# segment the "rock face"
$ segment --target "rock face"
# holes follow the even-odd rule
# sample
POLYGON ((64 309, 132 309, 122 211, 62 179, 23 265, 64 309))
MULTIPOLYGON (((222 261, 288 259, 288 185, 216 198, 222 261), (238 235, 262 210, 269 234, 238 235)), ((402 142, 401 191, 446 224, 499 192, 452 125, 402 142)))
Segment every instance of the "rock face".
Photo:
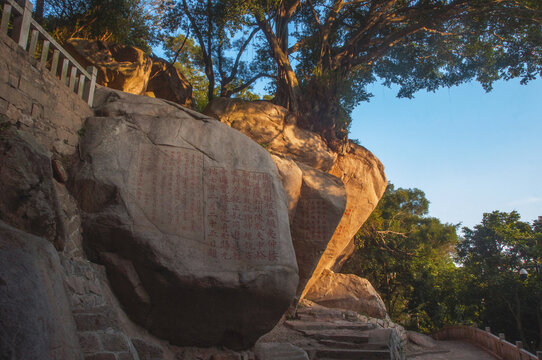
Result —
POLYGON ((175 102, 181 105, 191 107, 193 106, 192 93, 192 87, 183 75, 174 67, 170 67, 165 60, 157 58, 153 59, 140 49, 130 46, 111 43, 103 41, 73 38, 67 41, 66 48, 84 67, 94 65, 98 70, 97 82, 101 85, 133 94, 139 95, 148 94, 156 97, 175 102))
POLYGON ((75 359, 82 359, 78 341, 75 335, 75 326, 65 292, 62 279, 62 271, 57 253, 51 244, 46 240, 15 229, 0 221, 0 353, 4 359, 75 359))
POLYGON ((302 171, 302 184, 300 197, 291 228, 292 237, 300 272, 300 278, 297 295, 302 293, 307 283, 312 276, 320 258, 328 246, 329 241, 341 219, 346 207, 346 194, 344 184, 336 177, 300 163, 298 165, 302 171))
POLYGON ((143 51, 138 48, 100 41, 74 38, 67 41, 67 49, 85 67, 92 65, 96 66, 98 70, 98 75, 97 82, 102 85, 134 94, 143 94, 147 87, 149 77, 151 72, 152 60, 143 51))
POLYGON ((338 271, 354 249, 353 237, 376 206, 387 185, 384 169, 379 160, 365 148, 352 143, 348 147, 345 152, 340 154, 333 152, 317 134, 298 128, 295 124, 295 119, 286 109, 264 101, 252 102, 235 99, 215 99, 204 112, 241 131, 259 143, 272 153, 289 197, 291 220, 292 237, 300 270, 300 282, 298 295, 304 296, 325 269, 338 271), (293 162, 302 170, 302 186, 299 192, 299 175, 295 173, 293 162), (326 198, 335 200, 325 202, 326 198))
POLYGON ((153 61, 150 77, 146 91, 147 93, 151 92, 155 97, 171 101, 187 107, 193 107, 192 94, 192 87, 188 81, 180 71, 176 67, 172 66, 162 59, 156 58, 153 61))
POLYGON ((50 156, 43 151, 39 150, 41 147, 22 135, 12 130, 0 132, 0 189, 0 219, 10 225, 38 236, 43 237, 54 243, 58 250, 63 248, 63 242, 58 235, 59 225, 56 218, 57 208, 57 201, 53 186, 52 172, 50 156))
POLYGON ((385 305, 380 296, 373 287, 368 280, 359 277, 351 274, 338 274, 328 270, 324 270, 322 274, 305 295, 306 299, 327 307, 351 310, 372 317, 381 319, 385 318, 387 314, 385 305))
POLYGON ((105 265, 112 288, 131 318, 154 334, 175 344, 203 346, 222 345, 237 349, 248 347, 276 324, 293 299, 298 282, 298 271, 290 235, 287 199, 274 163, 267 152, 244 135, 212 119, 178 106, 173 106, 160 100, 101 89, 96 98, 99 117, 89 118, 85 125, 85 135, 80 142, 81 162, 77 166, 71 188, 84 214, 83 225, 85 243, 92 258, 105 265))
POLYGON ((266 101, 248 101, 236 99, 217 98, 210 103, 204 111, 204 113, 215 118, 228 125, 242 132, 263 146, 272 153, 287 155, 294 160, 323 171, 328 171, 336 160, 337 154, 331 151, 321 137, 311 132, 295 126, 295 120, 286 109, 266 101))
POLYGON ((330 269, 334 271, 339 271, 344 263, 354 250, 354 236, 377 205, 387 186, 387 182, 383 166, 375 156, 363 147, 351 143, 349 152, 339 155, 330 172, 345 183, 347 203, 345 212, 315 270, 312 277, 306 287, 305 292, 309 289, 325 269, 330 269))

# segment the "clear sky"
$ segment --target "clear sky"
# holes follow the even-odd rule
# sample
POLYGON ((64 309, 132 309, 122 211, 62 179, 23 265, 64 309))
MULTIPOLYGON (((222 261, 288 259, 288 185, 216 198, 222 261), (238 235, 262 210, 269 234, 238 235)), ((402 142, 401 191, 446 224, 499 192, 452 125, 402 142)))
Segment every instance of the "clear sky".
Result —
POLYGON ((430 215, 439 218, 442 222, 457 223, 470 227, 480 223, 483 213, 495 210, 506 211, 518 210, 523 221, 531 221, 542 215, 542 80, 538 79, 523 87, 517 80, 496 83, 490 94, 485 92, 478 83, 471 83, 448 89, 442 89, 434 93, 423 92, 417 93, 415 99, 399 99, 395 96, 398 91, 375 84, 370 88, 374 95, 370 103, 363 103, 354 111, 350 137, 356 138, 379 158, 385 166, 387 177, 396 187, 419 188, 425 192, 430 203, 430 215))

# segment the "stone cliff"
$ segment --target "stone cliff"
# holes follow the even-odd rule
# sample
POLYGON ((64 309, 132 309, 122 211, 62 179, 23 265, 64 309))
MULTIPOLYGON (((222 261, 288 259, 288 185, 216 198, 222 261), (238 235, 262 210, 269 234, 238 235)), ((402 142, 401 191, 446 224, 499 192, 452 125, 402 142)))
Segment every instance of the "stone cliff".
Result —
MULTIPOLYGON (((0 34, 0 217, 0 352, 13 359, 157 360, 162 359, 254 359, 253 344, 277 325, 289 307, 303 297, 331 306, 338 306, 381 318, 386 317, 382 302, 365 280, 335 273, 353 250, 352 237, 373 210, 386 187, 382 164, 365 148, 353 144, 343 153, 332 152, 318 135, 296 127, 294 118, 284 109, 269 103, 219 99, 208 106, 205 116, 179 105, 181 94, 165 101, 104 88, 97 89, 93 110, 4 35, 0 34)), ((114 58, 102 70, 102 81, 136 93, 147 92, 153 80, 172 70, 158 61, 148 63, 144 55, 106 46, 104 56, 114 58)), ((272 358, 273 346, 256 346, 257 358, 272 358)), ((295 349, 300 358, 308 358, 301 348, 295 349)))

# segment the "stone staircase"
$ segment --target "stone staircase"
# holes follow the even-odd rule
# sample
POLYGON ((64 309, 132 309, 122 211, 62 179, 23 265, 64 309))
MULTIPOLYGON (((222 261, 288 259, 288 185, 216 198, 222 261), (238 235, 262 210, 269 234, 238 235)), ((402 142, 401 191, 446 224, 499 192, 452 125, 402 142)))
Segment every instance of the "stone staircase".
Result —
POLYGON ((275 335, 271 335, 270 341, 288 342, 304 350, 310 360, 331 360, 335 359, 368 360, 397 360, 402 359, 400 339, 394 329, 380 327, 376 324, 365 322, 355 313, 343 310, 331 309, 316 305, 314 306, 298 308, 295 319, 290 319, 279 325, 283 329, 274 329, 275 335))

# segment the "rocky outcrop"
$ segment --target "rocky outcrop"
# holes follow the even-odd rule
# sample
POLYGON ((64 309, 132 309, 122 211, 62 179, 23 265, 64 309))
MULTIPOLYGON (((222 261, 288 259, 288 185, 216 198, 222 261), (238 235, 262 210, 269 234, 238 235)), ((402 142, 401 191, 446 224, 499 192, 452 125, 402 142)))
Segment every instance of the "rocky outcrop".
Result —
POLYGON ((375 156, 361 146, 351 143, 343 153, 337 153, 331 150, 319 135, 295 126, 295 117, 284 108, 265 101, 250 102, 242 100, 220 98, 210 103, 204 112, 241 131, 259 143, 275 156, 275 162, 282 176, 283 184, 289 195, 290 211, 294 211, 291 224, 293 241, 300 270, 300 289, 302 298, 325 270, 338 271, 354 249, 353 237, 376 206, 387 185, 383 166, 375 156), (299 175, 294 174, 292 160, 303 171, 302 186, 298 198, 299 175), (322 201, 322 197, 335 198, 330 202, 322 201), (318 193, 319 200, 313 196, 318 193))
POLYGON ((151 92, 154 97, 171 101, 190 108, 194 106, 192 98, 192 87, 188 81, 178 69, 164 60, 159 58, 154 58, 152 61, 152 67, 146 92, 149 96, 151 92))
POLYGON ((291 228, 291 232, 299 268, 299 274, 300 278, 297 295, 302 293, 307 283, 312 276, 320 258, 328 246, 329 241, 341 219, 346 207, 346 195, 344 184, 336 177, 300 163, 298 165, 302 171, 302 186, 299 200, 291 228))
POLYGON ((0 189, 0 219, 12 226, 38 236, 45 238, 56 245, 60 251, 64 243, 58 233, 57 212, 57 201, 53 186, 53 176, 50 156, 28 137, 13 130, 0 132, 0 189))
POLYGON ((375 318, 383 319, 387 316, 386 307, 380 296, 367 279, 364 279, 352 274, 338 274, 329 270, 325 270, 306 293, 305 298, 321 305, 331 308, 337 308, 351 310, 375 318))
POLYGON ((82 355, 75 332, 75 326, 65 292, 62 277, 62 268, 59 261, 59 257, 53 246, 46 240, 15 229, 0 221, 0 353, 4 359, 35 359, 39 360, 58 359, 82 359, 82 355))
POLYGON ((273 155, 272 157, 276 165, 288 199, 288 211, 290 223, 293 221, 301 193, 301 189, 303 181, 303 173, 297 164, 292 160, 273 155))
POLYGON ((317 266, 304 291, 308 291, 324 270, 328 269, 338 272, 354 250, 354 236, 377 205, 387 186, 387 182, 383 166, 375 156, 362 146, 351 144, 347 153, 339 155, 330 172, 342 180, 345 186, 347 202, 345 212, 317 266))
POLYGON ((80 145, 81 162, 76 166, 71 188, 83 212, 84 239, 92 259, 105 265, 112 288, 131 318, 154 334, 175 344, 205 346, 222 345, 234 348, 246 348, 276 324, 293 299, 298 281, 298 271, 290 235, 287 201, 276 167, 268 153, 244 135, 210 118, 164 101, 101 89, 96 99, 98 117, 88 118, 80 145))
POLYGON ((211 116, 232 127, 242 132, 263 146, 272 153, 286 155, 292 159, 325 172, 329 171, 338 156, 326 144, 321 137, 314 133, 300 128, 295 125, 295 118, 284 108, 265 101, 249 101, 237 99, 217 98, 210 103, 204 111, 205 114, 211 116))
POLYGON ((192 87, 179 70, 168 64, 165 60, 157 58, 153 59, 143 51, 135 47, 96 40, 74 38, 67 41, 66 48, 83 66, 95 66, 98 71, 97 82, 101 85, 133 94, 140 95, 145 94, 175 102, 181 105, 191 107, 193 106, 192 93, 192 87))
POLYGON ((66 48, 79 62, 82 65, 86 67, 93 65, 98 69, 97 83, 115 89, 134 94, 143 94, 146 90, 152 66, 152 61, 148 55, 138 48, 103 41, 74 38, 67 41, 66 48))

